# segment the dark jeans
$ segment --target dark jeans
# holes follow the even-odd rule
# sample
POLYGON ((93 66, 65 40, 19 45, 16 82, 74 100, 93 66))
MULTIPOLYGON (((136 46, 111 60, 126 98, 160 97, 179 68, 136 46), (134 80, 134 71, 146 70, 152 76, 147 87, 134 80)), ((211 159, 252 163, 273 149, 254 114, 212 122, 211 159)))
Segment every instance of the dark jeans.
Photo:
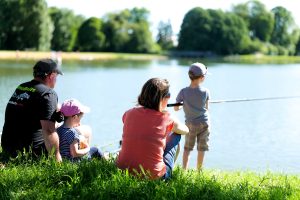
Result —
POLYGON ((96 147, 91 147, 89 152, 88 155, 88 159, 96 158, 100 158, 100 159, 104 157, 103 153, 96 147))
POLYGON ((179 143, 181 139, 181 135, 180 134, 172 133, 169 137, 167 142, 165 150, 163 156, 164 162, 166 165, 166 172, 162 179, 167 180, 171 178, 172 174, 172 169, 174 168, 176 153, 179 143))

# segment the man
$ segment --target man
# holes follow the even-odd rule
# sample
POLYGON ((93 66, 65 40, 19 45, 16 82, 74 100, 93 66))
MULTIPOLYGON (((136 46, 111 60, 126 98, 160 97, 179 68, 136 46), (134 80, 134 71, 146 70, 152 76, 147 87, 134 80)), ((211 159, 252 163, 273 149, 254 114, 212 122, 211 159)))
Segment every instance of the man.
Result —
POLYGON ((23 83, 17 87, 7 105, 5 113, 5 120, 2 134, 1 145, 4 152, 13 157, 17 156, 18 151, 32 152, 34 156, 39 156, 43 153, 49 153, 54 152, 57 161, 61 161, 61 156, 59 152, 59 141, 55 126, 55 118, 57 109, 58 99, 56 92, 53 89, 55 86, 58 74, 63 74, 56 63, 50 59, 42 59, 35 64, 33 68, 33 73, 34 79, 28 82, 23 83))

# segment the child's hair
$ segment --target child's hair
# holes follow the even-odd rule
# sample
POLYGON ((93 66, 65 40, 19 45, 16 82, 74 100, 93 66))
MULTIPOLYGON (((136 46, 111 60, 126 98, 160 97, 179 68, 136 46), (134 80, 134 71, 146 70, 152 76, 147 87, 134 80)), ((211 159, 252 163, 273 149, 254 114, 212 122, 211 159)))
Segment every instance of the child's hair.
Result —
POLYGON ((169 94, 169 86, 170 88, 169 82, 165 79, 155 78, 151 78, 144 84, 140 94, 138 97, 138 101, 139 105, 143 106, 146 108, 153 109, 159 111, 159 107, 161 99, 168 96, 169 94))
POLYGON ((191 81, 196 80, 196 79, 204 77, 204 75, 200 75, 196 76, 192 71, 189 71, 188 74, 191 81))
POLYGON ((64 120, 62 121, 65 121, 70 118, 71 118, 76 115, 79 117, 83 116, 84 113, 82 112, 79 113, 71 116, 64 116, 64 120))

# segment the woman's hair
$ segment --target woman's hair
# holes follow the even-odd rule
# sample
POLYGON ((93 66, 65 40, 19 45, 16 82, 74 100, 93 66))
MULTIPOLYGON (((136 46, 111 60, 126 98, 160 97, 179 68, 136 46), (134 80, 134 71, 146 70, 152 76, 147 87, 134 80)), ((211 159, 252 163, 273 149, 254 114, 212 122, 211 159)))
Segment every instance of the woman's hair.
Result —
POLYGON ((166 79, 154 78, 150 78, 143 86, 140 94, 138 97, 138 101, 139 105, 143 106, 146 108, 153 109, 159 111, 160 102, 162 98, 167 97, 169 94, 169 87, 170 87, 169 83, 166 79))

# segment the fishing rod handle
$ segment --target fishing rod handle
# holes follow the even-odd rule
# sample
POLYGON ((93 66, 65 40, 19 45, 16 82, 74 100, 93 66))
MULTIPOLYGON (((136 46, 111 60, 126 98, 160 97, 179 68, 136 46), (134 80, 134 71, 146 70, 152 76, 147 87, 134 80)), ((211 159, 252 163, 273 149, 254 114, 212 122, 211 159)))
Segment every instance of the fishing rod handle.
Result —
POLYGON ((167 107, 182 106, 184 104, 182 103, 175 103, 171 104, 167 104, 167 107))

